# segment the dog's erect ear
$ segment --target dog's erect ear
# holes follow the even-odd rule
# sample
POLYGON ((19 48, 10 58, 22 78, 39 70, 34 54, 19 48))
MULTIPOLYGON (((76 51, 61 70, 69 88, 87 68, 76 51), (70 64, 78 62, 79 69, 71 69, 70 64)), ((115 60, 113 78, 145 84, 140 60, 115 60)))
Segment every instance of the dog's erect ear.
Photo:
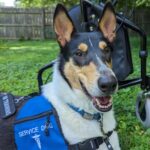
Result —
POLYGON ((55 32, 57 36, 57 39, 59 43, 62 47, 64 47, 66 43, 70 41, 72 35, 75 30, 73 23, 66 9, 63 5, 59 4, 56 7, 53 20, 54 28, 55 32))
POLYGON ((105 6, 100 20, 99 23, 99 27, 102 32, 104 36, 109 42, 113 42, 114 39, 116 35, 116 28, 117 24, 116 21, 116 17, 114 9, 111 3, 109 1, 105 6))

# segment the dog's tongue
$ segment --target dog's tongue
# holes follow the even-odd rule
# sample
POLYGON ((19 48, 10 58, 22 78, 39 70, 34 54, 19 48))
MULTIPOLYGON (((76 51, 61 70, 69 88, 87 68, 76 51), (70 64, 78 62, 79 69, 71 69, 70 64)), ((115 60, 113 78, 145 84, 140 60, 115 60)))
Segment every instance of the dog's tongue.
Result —
POLYGON ((111 96, 105 96, 103 97, 93 97, 92 101, 94 106, 95 106, 96 109, 100 111, 105 112, 109 111, 112 107, 111 96))
POLYGON ((96 98, 101 104, 102 105, 107 105, 109 103, 110 97, 111 96, 107 96, 105 97, 96 97, 96 98))
POLYGON ((108 105, 109 104, 110 96, 105 96, 107 97, 95 97, 95 101, 98 103, 100 103, 102 105, 108 105))

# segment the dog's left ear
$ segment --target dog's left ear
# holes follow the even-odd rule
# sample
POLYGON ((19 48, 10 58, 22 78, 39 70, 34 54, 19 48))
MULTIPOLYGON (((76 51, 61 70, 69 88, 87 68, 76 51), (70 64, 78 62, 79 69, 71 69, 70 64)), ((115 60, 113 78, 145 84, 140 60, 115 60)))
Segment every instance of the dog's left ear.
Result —
POLYGON ((58 43, 59 41, 60 46, 64 47, 66 44, 66 43, 70 41, 72 35, 75 30, 73 23, 66 9, 62 4, 58 4, 56 7, 53 20, 54 29, 57 37, 58 43))
POLYGON ((115 40, 116 34, 116 28, 117 24, 116 21, 116 17, 114 9, 111 3, 110 2, 106 3, 106 4, 103 11, 101 18, 99 22, 99 27, 104 36, 109 42, 113 42, 114 38, 115 40))

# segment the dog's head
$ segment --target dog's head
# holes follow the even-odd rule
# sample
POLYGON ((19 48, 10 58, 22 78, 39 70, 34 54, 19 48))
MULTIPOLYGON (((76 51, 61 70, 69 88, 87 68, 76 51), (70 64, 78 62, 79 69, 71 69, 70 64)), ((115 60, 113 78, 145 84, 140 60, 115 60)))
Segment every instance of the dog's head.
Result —
POLYGON ((60 4, 57 5, 54 16, 54 28, 57 38, 59 44, 61 49, 60 56, 60 60, 59 69, 62 75, 66 81, 73 90, 78 89, 84 93, 93 103, 94 107, 99 111, 104 112, 111 110, 112 106, 111 96, 117 89, 117 80, 112 70, 112 62, 111 53, 112 49, 111 44, 114 40, 115 37, 116 21, 115 13, 111 3, 107 3, 105 7, 99 22, 98 27, 98 31, 94 32, 77 32, 69 15, 66 9, 60 4))

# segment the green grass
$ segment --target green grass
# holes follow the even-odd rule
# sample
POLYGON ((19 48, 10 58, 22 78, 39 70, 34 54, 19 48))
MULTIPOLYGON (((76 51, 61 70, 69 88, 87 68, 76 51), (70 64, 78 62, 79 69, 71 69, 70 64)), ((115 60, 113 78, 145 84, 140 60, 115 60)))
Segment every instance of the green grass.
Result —
MULTIPOLYGON (((13 41, 0 41, 0 91, 10 92, 17 95, 26 95, 32 92, 36 92, 38 90, 37 83, 37 73, 39 69, 45 64, 46 64, 57 57, 59 48, 55 41, 19 41, 21 42, 13 41)), ((117 128, 122 149, 123 150, 150 150, 150 130, 145 130, 138 121, 135 115, 135 104, 137 95, 140 90, 139 86, 133 86, 135 87, 130 87, 119 91, 114 97, 114 101, 115 113, 118 125, 117 128)), ((131 38, 132 46, 132 55, 134 62, 134 73, 130 77, 140 76, 140 70, 139 47, 139 39, 135 38, 131 38)), ((150 74, 150 56, 148 59, 149 62, 147 67, 150 74)), ((150 41, 150 39, 148 39, 148 44, 150 41)), ((150 48, 150 46, 147 47, 150 48)))
POLYGON ((38 90, 37 85, 37 73, 39 69, 40 68, 44 65, 48 63, 55 58, 58 52, 58 47, 55 41, 32 41, 14 42, 16 41, 8 42, 2 42, 1 40, 0 45, 0 91, 6 91, 11 92, 14 94, 20 95, 25 95, 27 94, 38 90))

